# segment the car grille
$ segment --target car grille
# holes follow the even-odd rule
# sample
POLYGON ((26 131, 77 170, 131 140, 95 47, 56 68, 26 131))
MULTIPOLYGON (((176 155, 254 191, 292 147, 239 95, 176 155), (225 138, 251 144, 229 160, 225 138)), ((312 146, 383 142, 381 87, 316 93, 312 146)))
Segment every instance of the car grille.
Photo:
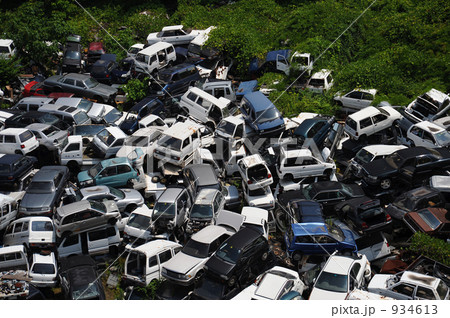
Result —
POLYGON ((183 277, 183 275, 173 271, 166 269, 166 274, 169 278, 170 277, 177 279, 182 279, 183 277))

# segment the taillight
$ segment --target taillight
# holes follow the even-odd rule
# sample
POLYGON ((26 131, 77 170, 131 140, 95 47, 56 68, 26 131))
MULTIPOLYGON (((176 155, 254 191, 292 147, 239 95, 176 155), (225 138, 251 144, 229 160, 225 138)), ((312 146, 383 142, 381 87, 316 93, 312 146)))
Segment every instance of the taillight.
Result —
POLYGON ((268 174, 267 177, 268 179, 272 177, 271 174, 268 174))
POLYGON ((253 182, 254 181, 248 180, 247 184, 252 184, 253 182))
POLYGON ((368 226, 365 221, 364 223, 363 221, 362 226, 363 230, 364 229, 368 228, 368 226))
POLYGON ((25 145, 22 144, 21 147, 22 149, 25 148, 25 145))
POLYGON ((386 214, 386 221, 390 221, 391 220, 391 216, 388 214, 386 214))
POLYGON ((13 176, 8 176, 8 180, 13 180, 13 176))
POLYGON ((390 246, 388 242, 386 242, 386 246, 389 247, 390 246))
POLYGON ((106 74, 106 78, 109 78, 109 74, 106 74))

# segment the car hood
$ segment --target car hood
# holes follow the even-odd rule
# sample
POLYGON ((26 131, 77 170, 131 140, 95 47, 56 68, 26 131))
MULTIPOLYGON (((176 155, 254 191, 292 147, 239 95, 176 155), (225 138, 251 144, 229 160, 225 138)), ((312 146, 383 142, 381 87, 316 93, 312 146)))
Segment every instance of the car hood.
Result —
POLYGON ((353 246, 355 246, 355 240, 352 232, 349 230, 341 228, 341 229, 343 232, 345 237, 343 242, 353 246))
POLYGON ((96 91, 96 92, 107 95, 110 95, 117 94, 117 89, 114 88, 110 86, 103 84, 99 83, 101 84, 99 84, 92 89, 96 91))
POLYGON ((228 194, 227 195, 225 198, 225 200, 227 204, 232 203, 238 201, 240 201, 239 192, 236 186, 230 185, 231 186, 226 186, 228 194))
POLYGON ((108 201, 103 201, 104 206, 105 204, 106 209, 106 213, 109 214, 113 213, 113 214, 119 211, 118 207, 115 201, 111 200, 106 200, 108 201))
POLYGON ((82 171, 78 173, 77 178, 79 182, 87 181, 88 180, 92 179, 90 175, 89 175, 87 170, 83 171, 82 171))
POLYGON ((355 184, 347 184, 348 187, 351 188, 352 194, 353 192, 353 197, 358 197, 365 196, 365 192, 364 191, 359 185, 355 184))
POLYGON ((392 275, 386 274, 377 274, 373 276, 368 286, 369 291, 371 291, 371 289, 386 289, 387 287, 387 280, 392 277, 392 275))
POLYGON ((364 170, 368 173, 368 175, 374 176, 378 176, 392 174, 396 172, 397 172, 397 170, 389 165, 385 160, 374 160, 374 161, 367 163, 362 166, 364 170))
POLYGON ((127 134, 131 135, 133 133, 136 131, 137 127, 138 120, 136 119, 126 119, 120 124, 119 128, 127 134))
POLYGON ((205 266, 207 266, 209 270, 220 276, 221 275, 223 275, 229 278, 230 278, 230 275, 233 270, 235 266, 235 264, 228 263, 220 259, 214 255, 206 262, 205 266))
POLYGON ((313 288, 313 289, 310 295, 309 300, 345 300, 348 293, 344 292, 334 292, 321 289, 317 288, 313 288))
POLYGON ((122 200, 135 202, 139 201, 143 201, 143 198, 141 194, 137 190, 133 189, 125 188, 119 189, 124 192, 125 196, 126 197, 122 200))
POLYGON ((269 129, 280 126, 284 124, 284 121, 282 117, 281 117, 268 121, 266 121, 262 123, 257 122, 255 123, 259 131, 260 130, 264 130, 269 129))
POLYGON ((52 203, 54 199, 55 195, 55 193, 41 193, 37 194, 33 193, 25 193, 20 203, 20 206, 26 208, 34 208, 49 207, 52 203))
POLYGON ((205 263, 207 260, 207 258, 199 258, 187 255, 187 254, 180 252, 181 253, 177 253, 174 257, 164 264, 164 267, 169 270, 182 274, 186 274, 201 263, 205 263))
POLYGON ((389 204, 387 208, 385 209, 386 213, 390 215, 393 219, 400 220, 402 220, 403 217, 408 211, 401 209, 398 207, 392 204, 389 204))

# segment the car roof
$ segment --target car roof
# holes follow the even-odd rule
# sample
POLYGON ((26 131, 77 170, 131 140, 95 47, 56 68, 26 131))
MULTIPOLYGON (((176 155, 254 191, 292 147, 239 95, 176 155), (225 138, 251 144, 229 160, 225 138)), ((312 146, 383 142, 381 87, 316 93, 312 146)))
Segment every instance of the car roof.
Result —
POLYGON ((247 93, 244 97, 252 106, 256 112, 264 110, 270 107, 275 107, 275 106, 263 93, 259 91, 254 91, 256 92, 247 93))
POLYGON ((0 46, 5 46, 10 44, 14 41, 11 39, 0 39, 0 46))
POLYGON ((206 189, 201 189, 198 193, 195 199, 195 204, 201 204, 210 203, 213 201, 214 197, 218 191, 219 190, 204 188, 206 189))
POLYGON ((153 106, 151 107, 158 107, 162 104, 158 98, 159 97, 153 96, 146 96, 130 108, 129 112, 133 111, 137 111, 141 109, 143 107, 148 105, 146 104, 149 104, 154 101, 156 101, 156 104, 153 106))
POLYGON ((117 158, 106 159, 102 161, 102 166, 105 167, 112 166, 120 164, 130 164, 128 158, 124 157, 115 157, 117 158))
POLYGON ((38 171, 36 173, 33 177, 32 181, 53 181, 53 179, 58 173, 63 172, 68 172, 68 168, 65 166, 44 166, 38 171))
POLYGON ((158 72, 161 74, 173 74, 183 70, 191 67, 195 68, 195 65, 190 63, 182 63, 177 65, 176 65, 169 68, 162 69, 162 70, 158 72))
POLYGON ((377 155, 388 155, 394 152, 402 149, 406 149, 407 147, 403 145, 383 145, 379 144, 381 145, 371 145, 361 148, 372 154, 377 155))
POLYGON ((287 278, 277 275, 272 272, 267 272, 264 277, 255 291, 255 295, 269 299, 274 299, 277 297, 288 280, 287 278))
POLYGON ((285 50, 281 50, 271 51, 267 53, 265 61, 267 62, 272 61, 276 61, 279 55, 285 57, 286 59, 289 58, 291 50, 289 49, 283 49, 285 50))
POLYGON ((83 197, 94 194, 109 194, 110 192, 110 190, 108 186, 102 185, 99 185, 90 187, 82 188, 81 187, 80 191, 83 197))
POLYGON ((184 121, 186 122, 177 122, 163 132, 164 135, 167 135, 178 139, 183 140, 192 135, 199 129, 202 127, 201 125, 189 120, 184 121))
POLYGON ((23 98, 16 103, 16 105, 24 103, 25 104, 35 103, 42 104, 50 103, 56 100, 53 98, 45 97, 33 96, 29 96, 31 97, 27 97, 23 98))
POLYGON ((222 108, 226 107, 230 102, 229 100, 224 98, 220 99, 210 94, 199 88, 195 87, 190 87, 188 91, 183 95, 187 96, 191 92, 216 105, 222 108))
POLYGON ((304 148, 300 149, 296 149, 284 150, 284 147, 282 147, 282 153, 284 154, 285 158, 302 157, 312 156, 312 154, 311 150, 304 148))
POLYGON ((32 259, 33 257, 33 264, 36 263, 51 264, 55 264, 56 262, 55 256, 53 252, 49 253, 50 254, 45 255, 38 253, 34 253, 32 259))
POLYGON ((399 156, 409 158, 407 157, 412 157, 431 153, 430 149, 423 147, 419 146, 417 147, 412 147, 396 151, 396 152, 399 156))
POLYGON ((426 275, 419 273, 410 271, 406 271, 401 275, 400 282, 412 283, 411 282, 415 285, 423 285, 431 287, 436 287, 439 283, 441 280, 435 277, 426 275))
POLYGON ((247 228, 242 228, 237 232, 233 235, 226 241, 228 245, 233 246, 233 248, 240 249, 246 246, 251 243, 257 238, 261 236, 261 234, 257 231, 251 228, 245 227, 247 228))
POLYGON ((10 164, 15 162, 19 160, 23 157, 24 157, 23 155, 15 154, 0 154, 0 164, 10 164))
POLYGON ((11 223, 23 222, 26 221, 47 221, 52 222, 53 225, 53 221, 50 217, 40 216, 30 216, 28 217, 23 217, 12 222, 11 223))
POLYGON ((342 185, 340 182, 336 181, 320 181, 313 183, 313 186, 316 191, 331 190, 337 190, 342 189, 342 185))
POLYGON ((328 260, 323 269, 323 271, 335 274, 342 275, 347 275, 349 272, 350 268, 355 261, 356 260, 350 257, 337 255, 331 255, 328 260))
POLYGON ((262 164, 266 166, 266 163, 260 154, 253 154, 255 155, 247 156, 239 160, 239 162, 242 162, 246 168, 248 168, 257 165, 262 164))
POLYGON ((426 131, 433 133, 437 133, 445 130, 446 129, 432 122, 428 121, 422 121, 420 122, 415 124, 414 126, 418 127, 426 131))
POLYGON ((322 69, 319 71, 314 73, 311 77, 311 79, 325 79, 331 72, 331 70, 323 69, 322 69))
POLYGON ((100 131, 99 132, 99 133, 104 130, 108 131, 110 134, 117 138, 126 138, 127 136, 119 127, 113 126, 108 126, 110 127, 106 127, 100 131))
POLYGON ((102 49, 103 47, 103 43, 101 42, 91 42, 89 45, 89 50, 95 50, 102 49))
POLYGON ((153 252, 155 253, 161 250, 166 249, 173 247, 181 247, 181 245, 172 241, 160 239, 152 241, 151 241, 141 245, 133 248, 129 248, 130 251, 137 251, 142 252, 146 254, 149 252, 153 252))
POLYGON ((356 121, 358 121, 366 118, 380 113, 380 110, 373 106, 368 106, 354 113, 349 115, 350 118, 356 121))
POLYGON ((267 210, 261 208, 251 207, 246 206, 242 208, 241 213, 245 218, 243 223, 250 224, 255 224, 263 226, 263 220, 268 220, 268 215, 269 215, 267 210))
POLYGON ((52 126, 53 125, 42 123, 33 123, 25 127, 28 129, 33 130, 39 130, 39 131, 52 126))
POLYGON ((168 187, 170 188, 166 188, 162 194, 159 197, 157 201, 158 202, 174 202, 174 201, 181 193, 184 189, 185 188, 179 187, 168 187))
POLYGON ((86 255, 78 255, 68 258, 62 258, 60 261, 61 266, 60 271, 62 272, 68 269, 69 269, 81 266, 96 266, 96 263, 90 256, 86 255))
POLYGON ((66 215, 68 215, 81 211, 85 210, 90 209, 91 206, 89 201, 87 200, 81 200, 76 202, 64 205, 58 208, 57 209, 57 214, 61 216, 62 217, 66 215))
POLYGON ((238 125, 244 123, 245 121, 242 116, 237 116, 237 115, 235 116, 229 116, 222 119, 224 121, 232 123, 235 125, 238 125))
POLYGON ((3 254, 15 252, 21 252, 25 253, 25 246, 23 245, 11 245, 13 246, 4 247, 0 247, 0 254, 3 254))
POLYGON ((62 78, 70 78, 74 79, 83 80, 83 81, 88 79, 92 77, 89 75, 78 73, 69 73, 64 75, 63 74, 62 78))
POLYGON ((162 31, 167 31, 178 30, 183 28, 183 25, 175 25, 171 26, 166 26, 162 28, 162 31))
POLYGON ((193 164, 188 166, 184 169, 189 169, 194 175, 196 177, 198 186, 200 186, 210 184, 216 184, 218 181, 217 176, 215 172, 213 167, 209 164, 193 164))
POLYGON ((1 131, 0 130, 0 134, 4 135, 9 134, 21 134, 29 130, 25 128, 7 128, 1 131))
POLYGON ((229 232, 225 227, 216 225, 211 225, 206 227, 205 227, 198 232, 192 235, 191 239, 201 243, 210 243, 222 235, 229 232))
POLYGON ((161 41, 151 45, 149 47, 145 48, 137 53, 138 54, 147 55, 151 55, 155 54, 159 51, 166 48, 174 46, 172 44, 165 42, 161 41))

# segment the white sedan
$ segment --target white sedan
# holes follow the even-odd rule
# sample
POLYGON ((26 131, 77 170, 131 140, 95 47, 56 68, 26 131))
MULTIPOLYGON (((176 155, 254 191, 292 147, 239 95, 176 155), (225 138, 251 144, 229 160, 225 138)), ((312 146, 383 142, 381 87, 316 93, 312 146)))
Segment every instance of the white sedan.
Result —
POLYGON ((350 112, 354 112, 366 107, 370 105, 374 99, 377 92, 377 89, 370 89, 366 90, 360 89, 355 89, 345 94, 337 93, 334 99, 339 106, 341 106, 341 109, 350 112))
POLYGON ((184 45, 188 44, 197 36, 205 30, 185 30, 183 25, 175 25, 173 26, 167 26, 162 28, 161 32, 150 33, 147 37, 147 43, 151 45, 162 41, 170 43, 174 45, 184 45))

